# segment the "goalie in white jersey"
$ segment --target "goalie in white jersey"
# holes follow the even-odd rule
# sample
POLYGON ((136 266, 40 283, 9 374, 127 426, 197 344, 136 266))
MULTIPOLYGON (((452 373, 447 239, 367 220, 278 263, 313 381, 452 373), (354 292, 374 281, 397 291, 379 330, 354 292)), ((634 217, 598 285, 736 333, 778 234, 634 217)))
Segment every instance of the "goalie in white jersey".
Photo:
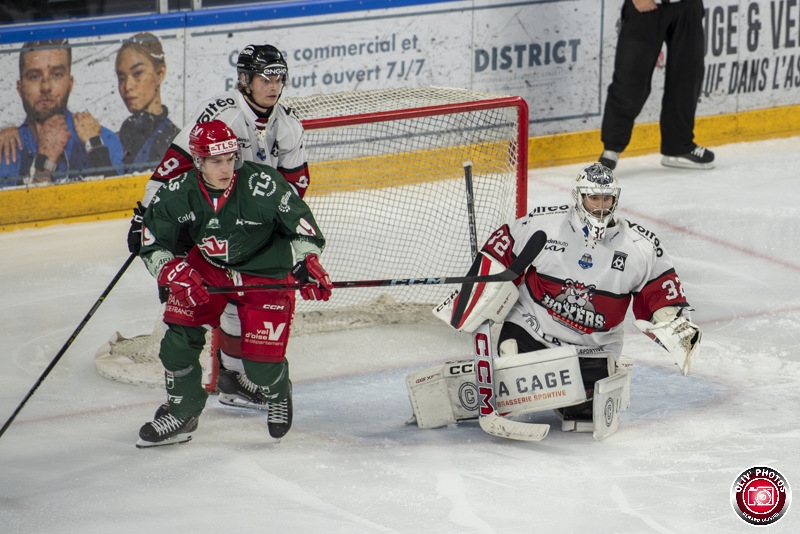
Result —
MULTIPOLYGON (((632 371, 632 361, 622 355, 623 323, 630 305, 638 327, 669 351, 685 376, 702 335, 698 326, 690 322, 689 307, 680 280, 659 238, 640 224, 615 216, 621 189, 612 171, 597 162, 585 167, 578 176, 572 192, 574 203, 534 208, 528 215, 497 229, 485 243, 468 275, 494 274, 507 268, 536 233, 546 233, 544 246, 522 275, 513 282, 466 284, 433 312, 460 331, 474 332, 482 322, 503 323, 499 333, 497 368, 501 387, 496 393, 498 412, 514 415, 553 407, 562 419, 562 430, 592 430, 594 384, 612 375, 632 371), (512 373, 503 362, 507 356, 530 354, 529 365, 547 360, 556 374, 569 357, 578 359, 583 384, 577 397, 560 406, 556 402, 537 403, 532 397, 548 397, 548 391, 564 387, 556 381, 538 383, 525 364, 512 373), (509 401, 522 392, 529 401, 509 401)), ((438 419, 422 418, 450 424, 469 414, 464 398, 453 397, 453 415, 438 419)), ((419 406, 410 380, 409 389, 419 424, 419 406)))
MULTIPOLYGON (((194 164, 190 150, 190 134, 196 125, 220 119, 236 134, 242 160, 267 165, 277 169, 302 199, 309 185, 309 175, 304 143, 304 130, 300 120, 292 109, 279 102, 288 77, 288 65, 281 51, 269 44, 251 45, 241 50, 237 62, 238 88, 217 94, 200 103, 189 122, 175 137, 159 165, 147 183, 142 203, 135 209, 128 237, 129 252, 138 254, 141 247, 142 218, 144 211, 159 188, 168 181, 193 169, 194 164)), ((220 391, 219 399, 221 403, 237 407, 267 409, 266 400, 255 385, 244 376, 240 355, 222 352, 217 386, 220 391)), ((187 234, 180 238, 178 255, 184 256, 193 244, 187 234)), ((218 331, 224 345, 229 334, 223 329, 218 331)), ((161 302, 166 302, 165 289, 160 287, 161 302)))

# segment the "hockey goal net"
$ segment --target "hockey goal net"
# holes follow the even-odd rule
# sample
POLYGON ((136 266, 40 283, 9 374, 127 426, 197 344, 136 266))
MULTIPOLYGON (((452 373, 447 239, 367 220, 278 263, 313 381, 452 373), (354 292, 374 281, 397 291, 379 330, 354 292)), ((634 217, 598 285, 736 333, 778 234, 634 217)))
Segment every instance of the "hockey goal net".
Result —
MULTIPOLYGON (((528 107, 522 98, 457 89, 429 87, 350 92, 282 100, 297 112, 304 125, 311 181, 306 198, 328 242, 320 261, 335 281, 372 280, 458 276, 465 274, 472 262, 471 227, 466 194, 465 164, 470 163, 476 241, 479 247, 498 226, 526 213, 528 107)), ((384 324, 435 322, 431 308, 446 297, 453 288, 443 285, 403 285, 336 289, 328 302, 298 300, 292 335, 384 324)), ((126 339, 117 333, 96 355, 96 366, 100 374, 123 382, 161 384, 164 376, 157 356, 161 334, 160 322, 151 334, 126 339)))

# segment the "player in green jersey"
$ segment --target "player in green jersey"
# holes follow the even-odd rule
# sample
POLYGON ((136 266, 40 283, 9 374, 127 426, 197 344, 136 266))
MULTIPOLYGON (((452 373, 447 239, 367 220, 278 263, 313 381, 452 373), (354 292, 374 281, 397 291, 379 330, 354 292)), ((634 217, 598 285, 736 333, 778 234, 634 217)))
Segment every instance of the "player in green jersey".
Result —
POLYGON ((220 326, 222 332, 220 349, 241 358, 247 378, 257 386, 269 405, 268 430, 273 439, 283 437, 292 424, 291 382, 285 353, 295 306, 295 291, 258 291, 211 295, 205 286, 249 285, 271 283, 299 283, 303 299, 329 300, 333 285, 318 260, 326 242, 308 206, 275 168, 242 160, 235 133, 220 120, 197 124, 190 134, 190 148, 195 168, 161 186, 145 213, 140 255, 151 274, 171 290, 163 317, 167 327, 158 355, 164 365, 168 402, 159 407, 152 421, 140 427, 138 448, 190 441, 208 396, 203 386, 199 357, 204 345, 206 328, 220 326), (195 245, 184 259, 175 255, 180 230, 188 231, 195 245))

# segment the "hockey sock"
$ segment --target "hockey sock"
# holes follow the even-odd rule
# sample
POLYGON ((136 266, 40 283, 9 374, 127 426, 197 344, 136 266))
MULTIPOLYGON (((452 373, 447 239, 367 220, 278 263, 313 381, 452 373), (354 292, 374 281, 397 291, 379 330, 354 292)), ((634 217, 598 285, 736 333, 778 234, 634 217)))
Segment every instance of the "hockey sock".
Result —
POLYGON ((258 362, 242 359, 246 375, 250 380, 261 387, 264 394, 267 398, 269 402, 281 402, 287 397, 289 388, 289 369, 287 359, 280 363, 262 362, 258 362))
POLYGON ((205 329, 201 327, 191 327, 169 324, 162 340, 159 356, 165 369, 165 382, 170 408, 170 413, 177 417, 183 418, 199 415, 204 408, 208 395, 202 384, 202 368, 199 362, 199 356, 205 344, 205 329))

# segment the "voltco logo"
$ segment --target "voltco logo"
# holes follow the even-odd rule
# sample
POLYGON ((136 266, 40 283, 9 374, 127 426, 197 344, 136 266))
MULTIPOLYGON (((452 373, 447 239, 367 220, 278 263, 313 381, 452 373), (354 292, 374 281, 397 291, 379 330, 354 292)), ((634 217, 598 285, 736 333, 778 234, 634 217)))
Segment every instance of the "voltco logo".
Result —
POLYGON ((770 467, 751 467, 738 476, 731 489, 731 504, 735 513, 744 521, 752 525, 763 526, 775 523, 785 515, 791 505, 791 490, 788 483, 781 473, 770 467))

